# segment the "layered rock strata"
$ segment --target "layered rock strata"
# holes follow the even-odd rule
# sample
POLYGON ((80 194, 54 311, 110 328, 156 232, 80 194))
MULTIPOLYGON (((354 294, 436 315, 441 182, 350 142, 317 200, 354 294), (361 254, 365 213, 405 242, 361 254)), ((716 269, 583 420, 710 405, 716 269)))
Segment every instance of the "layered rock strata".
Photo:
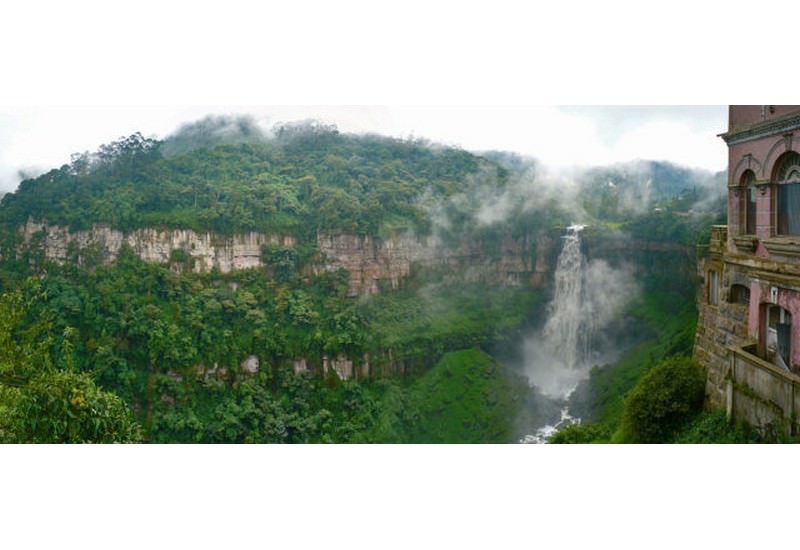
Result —
MULTIPOLYGON (((485 280, 503 284, 521 284, 527 282, 537 285, 544 282, 554 241, 549 235, 539 235, 532 242, 530 237, 501 239, 490 255, 482 242, 466 239, 452 245, 445 245, 433 237, 418 238, 412 235, 402 235, 385 239, 369 236, 319 234, 316 240, 321 260, 310 268, 315 272, 345 269, 349 274, 349 296, 377 293, 383 284, 395 290, 410 273, 413 265, 445 269, 468 281, 485 280)), ((20 230, 25 246, 39 248, 45 260, 62 263, 73 257, 83 265, 92 256, 104 265, 113 262, 123 244, 127 243, 136 254, 145 261, 170 265, 176 271, 208 272, 217 269, 224 274, 232 270, 266 267, 261 258, 262 247, 269 245, 293 247, 297 244, 293 236, 248 233, 225 236, 182 229, 141 229, 125 232, 103 225, 93 226, 91 230, 71 231, 64 227, 29 220, 20 230)))

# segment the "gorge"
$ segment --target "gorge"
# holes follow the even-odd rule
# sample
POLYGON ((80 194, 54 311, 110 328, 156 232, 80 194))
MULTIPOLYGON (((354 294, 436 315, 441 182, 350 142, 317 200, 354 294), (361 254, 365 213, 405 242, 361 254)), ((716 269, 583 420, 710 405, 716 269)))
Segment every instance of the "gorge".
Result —
MULTIPOLYGON (((656 179, 647 185, 648 199, 662 206, 634 211, 617 194, 636 187, 630 173, 619 176, 620 185, 607 186, 608 172, 571 184, 582 193, 564 192, 536 172, 536 163, 369 136, 351 136, 316 126, 262 141, 173 150, 138 135, 108 147, 111 157, 86 155, 61 168, 24 182, 0 204, 0 286, 4 307, 20 311, 9 326, 10 358, 35 356, 58 372, 73 372, 122 400, 147 442, 511 442, 578 418, 592 422, 605 415, 606 390, 600 381, 635 347, 672 337, 661 330, 665 316, 694 298, 694 230, 714 214, 688 212, 700 199, 696 192, 673 194, 678 182, 656 179)), ((611 399, 617 405, 638 379, 627 375, 611 399)))

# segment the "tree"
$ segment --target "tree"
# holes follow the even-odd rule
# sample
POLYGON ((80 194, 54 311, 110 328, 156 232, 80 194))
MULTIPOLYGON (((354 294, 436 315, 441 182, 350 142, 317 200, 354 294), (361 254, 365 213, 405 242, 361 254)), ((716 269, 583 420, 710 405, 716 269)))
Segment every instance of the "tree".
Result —
POLYGON ((1 421, 0 433, 6 442, 23 443, 133 443, 142 441, 141 429, 133 419, 127 405, 116 395, 99 389, 87 374, 61 371, 37 373, 14 391, 6 390, 3 395, 6 415, 1 421))
MULTIPOLYGON (((20 290, 0 296, 0 441, 16 443, 84 443, 138 442, 142 440, 142 433, 126 404, 116 395, 99 389, 88 374, 56 369, 48 351, 53 340, 48 320, 42 316, 31 320, 33 303, 42 298, 38 281, 30 280, 26 283, 24 296, 20 290)), ((65 329, 61 348, 63 354, 70 355, 72 351, 69 339, 74 337, 73 331, 65 329)), ((71 357, 65 356, 60 363, 71 367, 71 357)))
POLYGON ((704 397, 706 374, 701 366, 687 357, 677 356, 664 360, 645 375, 631 392, 626 400, 622 423, 623 441, 634 443, 658 443, 667 441, 690 420, 701 411, 704 397))

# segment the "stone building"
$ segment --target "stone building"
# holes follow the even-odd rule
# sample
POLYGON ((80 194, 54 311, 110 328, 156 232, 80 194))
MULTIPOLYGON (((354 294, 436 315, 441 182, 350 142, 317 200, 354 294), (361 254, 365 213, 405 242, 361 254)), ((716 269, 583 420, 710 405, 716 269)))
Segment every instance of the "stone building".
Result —
POLYGON ((728 144, 728 226, 713 226, 710 244, 701 256, 698 268, 705 283, 698 295, 699 315, 694 357, 708 368, 707 401, 714 408, 726 408, 729 415, 763 429, 779 429, 792 434, 800 433, 800 423, 797 418, 800 407, 800 106, 729 106, 729 130, 720 136, 728 144))

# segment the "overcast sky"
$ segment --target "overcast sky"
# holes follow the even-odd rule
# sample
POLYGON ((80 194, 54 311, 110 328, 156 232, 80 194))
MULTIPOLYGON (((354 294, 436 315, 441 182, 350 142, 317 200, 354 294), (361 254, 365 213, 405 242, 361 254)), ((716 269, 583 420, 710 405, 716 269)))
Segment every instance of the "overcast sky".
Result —
POLYGON ((471 150, 506 150, 533 156, 554 167, 600 165, 639 159, 666 160, 689 166, 717 170, 725 169, 725 144, 715 135, 725 131, 727 111, 725 106, 689 106, 485 107, 382 107, 378 106, 302 107, 244 107, 40 107, 0 108, 0 191, 12 191, 19 182, 18 172, 37 173, 68 163, 71 153, 95 149, 101 144, 138 131, 147 136, 165 137, 183 123, 198 119, 208 114, 250 114, 266 127, 278 122, 313 119, 335 124, 344 132, 372 132, 399 137, 414 136, 471 150))

